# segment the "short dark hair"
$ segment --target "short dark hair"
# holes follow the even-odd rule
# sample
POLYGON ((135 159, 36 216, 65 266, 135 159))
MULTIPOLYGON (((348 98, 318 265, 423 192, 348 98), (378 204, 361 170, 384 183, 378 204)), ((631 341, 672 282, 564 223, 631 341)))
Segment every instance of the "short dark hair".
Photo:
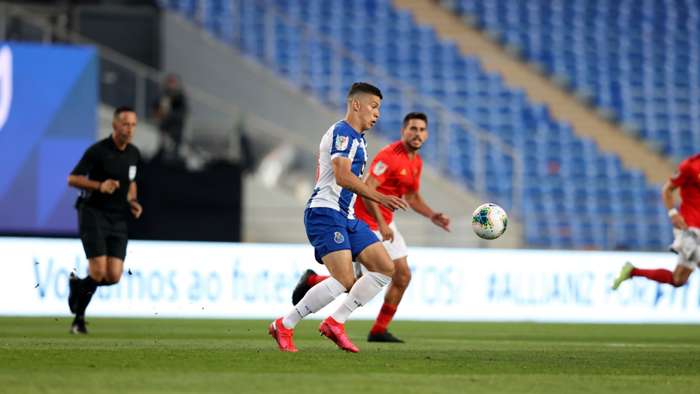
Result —
POLYGON ((375 86, 365 82, 356 82, 352 84, 347 96, 349 98, 358 93, 366 93, 371 94, 377 96, 381 99, 383 99, 382 93, 381 93, 380 89, 375 86))
POLYGON ((405 128, 408 124, 411 119, 416 119, 423 120, 426 124, 427 126, 428 122, 428 118, 426 114, 422 112, 411 112, 407 114, 406 114, 403 120, 403 126, 401 127, 405 128))
POLYGON ((116 108, 114 112, 114 118, 117 118, 121 113, 128 112, 134 112, 135 114, 135 110, 132 107, 128 106, 120 106, 116 108))

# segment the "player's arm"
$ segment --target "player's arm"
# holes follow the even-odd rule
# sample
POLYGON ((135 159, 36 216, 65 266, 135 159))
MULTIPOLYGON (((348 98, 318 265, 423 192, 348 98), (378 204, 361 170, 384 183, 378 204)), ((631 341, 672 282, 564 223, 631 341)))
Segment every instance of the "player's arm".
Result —
POLYGON ((131 182, 129 188, 127 195, 127 199, 130 205, 130 209, 134 217, 138 219, 141 215, 143 211, 143 208, 137 200, 137 186, 136 182, 131 182))
POLYGON ((436 225, 446 231, 450 231, 449 228, 450 219, 442 213, 433 211, 418 191, 407 192, 405 196, 406 200, 411 208, 418 213, 428 218, 436 225))
POLYGON ((332 159, 332 166, 336 182, 338 185, 372 201, 379 203, 392 210, 401 209, 405 210, 407 206, 406 202, 395 196, 384 195, 376 190, 370 188, 358 177, 351 171, 351 160, 343 156, 339 156, 332 159))
POLYGON ((674 227, 685 231, 688 227, 684 219, 679 212, 675 207, 675 199, 674 192, 679 187, 669 180, 664 185, 662 189, 662 199, 664 204, 668 211, 668 214, 672 223, 674 227))
MULTIPOLYGON (((393 232, 386 223, 378 205, 373 201, 364 197, 361 197, 370 214, 374 217, 377 223, 380 234, 381 233, 383 241, 393 241, 393 232)), ((372 190, 376 190, 379 186, 381 184, 380 180, 370 174, 365 181, 365 184, 372 190)))

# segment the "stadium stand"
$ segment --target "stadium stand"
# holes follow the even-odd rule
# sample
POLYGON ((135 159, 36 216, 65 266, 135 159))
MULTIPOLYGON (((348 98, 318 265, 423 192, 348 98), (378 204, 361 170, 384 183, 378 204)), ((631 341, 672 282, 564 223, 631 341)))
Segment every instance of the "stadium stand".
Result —
POLYGON ((699 137, 691 128, 700 118, 700 96, 697 89, 700 84, 700 63, 698 43, 690 37, 696 37, 700 28, 700 3, 688 0, 620 1, 612 2, 600 0, 537 0, 525 2, 502 0, 444 0, 442 3, 507 46, 514 48, 526 60, 534 63, 568 87, 648 142, 662 153, 678 160, 696 152, 699 137))
MULTIPOLYGON (((649 184, 641 172, 625 168, 617 156, 601 152, 593 141, 577 137, 569 125, 555 121, 546 107, 529 101, 524 92, 507 87, 499 75, 485 72, 477 58, 463 56, 453 43, 439 39, 433 29, 418 25, 409 12, 395 9, 388 0, 352 1, 352 7, 337 7, 337 1, 213 1, 201 2, 170 0, 160 2, 163 6, 183 14, 219 39, 233 46, 332 107, 341 108, 345 87, 355 80, 364 79, 370 73, 386 77, 374 81, 388 87, 380 133, 391 135, 398 127, 402 113, 416 109, 402 99, 402 90, 412 88, 464 118, 522 155, 524 179, 522 190, 513 191, 514 168, 512 158, 492 148, 480 153, 481 144, 459 126, 439 130, 449 130, 448 166, 438 166, 471 187, 477 182, 475 170, 464 163, 474 163, 474 155, 480 154, 485 167, 486 194, 509 208, 513 205, 512 196, 522 192, 523 206, 520 216, 525 226, 526 241, 529 246, 549 248, 660 249, 670 242, 671 236, 659 197, 658 186, 649 184)), ((429 163, 439 163, 443 152, 429 145, 424 155, 429 163)))

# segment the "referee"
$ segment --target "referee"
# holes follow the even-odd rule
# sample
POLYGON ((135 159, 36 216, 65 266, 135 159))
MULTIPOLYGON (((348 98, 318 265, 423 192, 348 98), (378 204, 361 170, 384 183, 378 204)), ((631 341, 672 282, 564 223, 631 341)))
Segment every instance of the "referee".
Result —
POLYGON ((81 194, 76 203, 81 241, 89 263, 88 275, 81 280, 72 273, 69 282, 69 296, 68 301, 71 312, 75 314, 70 332, 74 334, 87 334, 85 319, 85 311, 97 287, 117 284, 122 276, 128 238, 127 222, 129 211, 135 218, 139 218, 143 210, 137 199, 137 166, 140 160, 140 151, 130 143, 137 124, 137 115, 131 107, 120 107, 115 110, 112 123, 113 131, 111 136, 95 143, 87 149, 76 166, 68 177, 68 184, 81 190, 81 194))

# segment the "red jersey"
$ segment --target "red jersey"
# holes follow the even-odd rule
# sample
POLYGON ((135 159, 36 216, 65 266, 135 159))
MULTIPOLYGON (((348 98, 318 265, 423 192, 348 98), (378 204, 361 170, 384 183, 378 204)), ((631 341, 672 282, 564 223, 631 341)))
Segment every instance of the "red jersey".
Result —
POLYGON ((700 155, 696 155, 686 159, 679 164, 678 172, 671 177, 670 182, 675 186, 680 188, 681 203, 680 208, 680 213, 689 227, 696 227, 700 228, 700 155))
MULTIPOLYGON (((415 154, 413 158, 409 158, 408 152, 401 141, 397 141, 382 148, 375 157, 370 167, 369 174, 379 181, 378 191, 384 194, 402 197, 408 192, 415 192, 419 190, 422 167, 422 160, 419 154, 415 154)), ((368 210, 361 198, 357 198, 354 208, 357 218, 367 223, 372 230, 377 230, 378 226, 376 220, 368 210)), ((379 204, 379 206, 382 215, 387 225, 393 221, 393 211, 379 204)))

